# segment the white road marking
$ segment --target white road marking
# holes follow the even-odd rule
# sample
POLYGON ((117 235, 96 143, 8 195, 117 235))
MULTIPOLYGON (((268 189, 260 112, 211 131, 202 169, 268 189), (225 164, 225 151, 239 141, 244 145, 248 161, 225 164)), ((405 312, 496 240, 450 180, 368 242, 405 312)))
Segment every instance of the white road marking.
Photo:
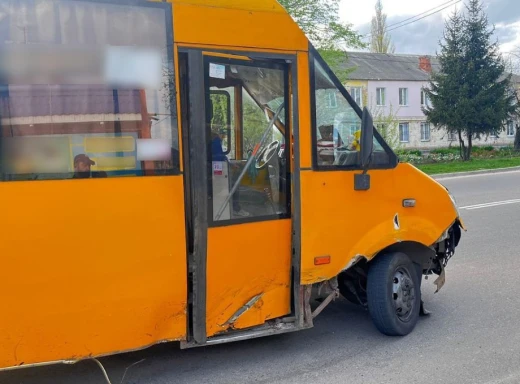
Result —
POLYGON ((491 173, 481 173, 465 175, 455 176, 448 176, 444 177, 440 176, 435 178, 435 180, 440 181, 456 179, 470 178, 488 176, 495 176, 511 174, 520 173, 520 170, 513 170, 511 171, 507 171, 491 173))
POLYGON ((474 210, 478 209, 489 208, 499 206, 512 204, 516 204, 520 203, 520 199, 513 199, 515 200, 511 200, 492 202, 487 203, 472 205, 468 206, 460 207, 460 209, 469 210, 474 210))

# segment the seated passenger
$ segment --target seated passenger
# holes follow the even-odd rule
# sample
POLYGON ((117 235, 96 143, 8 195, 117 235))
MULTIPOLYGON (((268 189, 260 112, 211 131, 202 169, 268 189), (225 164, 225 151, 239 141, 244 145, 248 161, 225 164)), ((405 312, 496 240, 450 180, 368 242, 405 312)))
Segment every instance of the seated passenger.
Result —
POLYGON ((107 178, 107 173, 103 171, 95 172, 91 171, 91 166, 97 164, 86 155, 84 154, 78 154, 74 159, 74 170, 75 170, 73 178, 107 178))

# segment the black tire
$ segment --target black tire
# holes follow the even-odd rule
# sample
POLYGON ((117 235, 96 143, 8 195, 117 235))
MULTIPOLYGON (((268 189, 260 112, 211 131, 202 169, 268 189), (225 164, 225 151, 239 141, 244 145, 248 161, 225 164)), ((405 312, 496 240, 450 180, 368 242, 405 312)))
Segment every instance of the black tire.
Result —
POLYGON ((412 332, 416 325, 419 317, 421 298, 420 280, 417 268, 407 255, 397 252, 380 255, 371 263, 368 273, 367 290, 368 309, 376 328, 382 333, 388 336, 405 336, 412 332))

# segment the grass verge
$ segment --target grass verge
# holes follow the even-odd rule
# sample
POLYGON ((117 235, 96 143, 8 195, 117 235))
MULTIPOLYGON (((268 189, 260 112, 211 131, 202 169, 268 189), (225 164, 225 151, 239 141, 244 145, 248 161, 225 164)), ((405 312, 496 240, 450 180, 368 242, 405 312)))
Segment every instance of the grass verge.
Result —
POLYGON ((509 158, 476 159, 467 162, 457 161, 422 164, 417 164, 416 167, 426 173, 431 175, 436 174, 440 174, 472 171, 485 170, 490 170, 502 168, 506 168, 520 166, 520 157, 513 157, 509 158))

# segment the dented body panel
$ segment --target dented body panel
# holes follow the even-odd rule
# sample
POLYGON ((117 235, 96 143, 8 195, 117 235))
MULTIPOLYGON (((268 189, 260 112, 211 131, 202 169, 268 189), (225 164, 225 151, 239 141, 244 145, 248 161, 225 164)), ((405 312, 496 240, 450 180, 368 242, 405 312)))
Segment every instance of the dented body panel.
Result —
POLYGON ((457 218, 457 214, 445 189, 430 178, 409 164, 399 164, 394 170, 371 171, 372 185, 370 190, 361 194, 353 189, 353 172, 320 172, 306 171, 302 172, 302 200, 306 202, 302 209, 302 284, 311 284, 330 279, 349 267, 353 258, 360 255, 369 260, 382 250, 396 243, 407 242, 416 242, 427 247, 432 246, 457 218), (318 255, 331 255, 331 263, 327 265, 314 266, 314 258, 318 255), (417 202, 415 207, 403 208, 403 199, 414 198, 417 202), (396 214, 399 222, 397 230, 394 221, 396 214))
POLYGON ((206 318, 207 336, 210 337, 229 329, 241 329, 263 324, 268 320, 290 314, 291 278, 291 220, 255 223, 228 227, 210 228, 208 240, 207 291, 207 314, 206 318), (243 312, 239 311, 255 297, 259 298, 243 312), (232 248, 226 239, 234 239, 232 248))

